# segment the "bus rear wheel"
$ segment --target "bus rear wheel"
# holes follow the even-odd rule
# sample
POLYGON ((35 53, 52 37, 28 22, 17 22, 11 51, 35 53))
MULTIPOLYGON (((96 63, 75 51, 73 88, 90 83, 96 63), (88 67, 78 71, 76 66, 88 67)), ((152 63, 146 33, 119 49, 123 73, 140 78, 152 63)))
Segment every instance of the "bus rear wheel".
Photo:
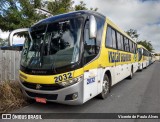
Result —
POLYGON ((127 78, 132 79, 133 77, 133 68, 132 66, 130 76, 127 78))
POLYGON ((144 68, 142 63, 142 65, 142 71, 144 68))
POLYGON ((143 64, 142 64, 139 71, 141 71, 142 73, 143 68, 143 64))
POLYGON ((109 79, 107 75, 104 75, 104 77, 102 85, 102 92, 98 95, 101 99, 105 99, 108 95, 110 91, 110 83, 109 79))

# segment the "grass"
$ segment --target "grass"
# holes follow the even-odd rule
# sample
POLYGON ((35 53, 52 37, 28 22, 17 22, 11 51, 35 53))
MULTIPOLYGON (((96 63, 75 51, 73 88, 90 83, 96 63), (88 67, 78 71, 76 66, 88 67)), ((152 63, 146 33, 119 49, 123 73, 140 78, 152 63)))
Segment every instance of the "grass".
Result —
POLYGON ((21 92, 20 89, 18 82, 12 81, 13 82, 9 81, 6 81, 2 82, 1 80, 0 85, 0 113, 6 113, 11 111, 22 107, 27 105, 28 104, 25 99, 25 98, 21 92))

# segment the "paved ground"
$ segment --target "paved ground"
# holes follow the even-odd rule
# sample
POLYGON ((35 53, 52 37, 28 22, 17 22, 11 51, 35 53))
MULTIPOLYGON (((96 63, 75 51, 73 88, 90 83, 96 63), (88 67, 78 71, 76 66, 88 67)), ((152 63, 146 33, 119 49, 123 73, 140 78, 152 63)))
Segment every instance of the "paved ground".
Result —
MULTIPOLYGON (((16 111, 14 112, 23 113, 27 113, 31 112, 34 113, 38 113, 42 112, 48 113, 52 112, 53 113, 63 113, 61 112, 68 113, 98 113, 153 113, 160 113, 160 66, 160 62, 155 62, 154 64, 145 69, 141 72, 139 72, 135 73, 133 79, 131 80, 126 79, 119 83, 113 87, 110 94, 107 99, 103 100, 102 100, 95 98, 82 105, 78 106, 71 106, 53 103, 44 104, 36 103, 33 104, 16 111)), ((130 121, 134 122, 141 121, 147 122, 145 121, 152 121, 159 122, 160 120, 120 120, 120 121, 124 122, 125 121, 130 121)), ((75 120, 54 120, 57 121, 66 121, 70 122, 75 120)), ((93 120, 83 120, 84 121, 91 121, 93 122, 93 120)), ((119 120, 109 120, 114 122, 119 120)), ((105 120, 98 120, 100 121, 107 121, 105 120)), ((81 120, 76 120, 78 121, 83 121, 81 120)), ((46 120, 49 121, 53 121, 51 120, 46 120)))

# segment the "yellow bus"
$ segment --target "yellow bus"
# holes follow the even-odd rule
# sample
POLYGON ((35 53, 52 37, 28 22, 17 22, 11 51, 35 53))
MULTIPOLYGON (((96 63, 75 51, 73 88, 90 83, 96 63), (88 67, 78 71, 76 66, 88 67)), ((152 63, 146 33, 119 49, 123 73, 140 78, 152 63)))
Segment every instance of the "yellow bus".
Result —
POLYGON ((151 59, 150 52, 143 46, 138 44, 138 68, 141 72, 145 67, 146 69, 148 65, 149 67, 150 61, 150 57, 151 59))
POLYGON ((138 64, 137 45, 125 32, 118 27, 112 22, 103 15, 99 13, 92 11, 76 11, 51 17, 43 20, 35 24, 30 28, 23 29, 19 29, 14 31, 10 34, 10 45, 13 45, 13 38, 15 34, 25 31, 28 33, 25 36, 25 41, 22 52, 21 58, 19 75, 20 79, 19 83, 24 94, 29 98, 34 99, 38 102, 46 103, 46 101, 49 101, 73 105, 82 104, 94 97, 98 96, 105 99, 110 91, 112 86, 119 82, 128 77, 131 79, 138 68, 138 64))

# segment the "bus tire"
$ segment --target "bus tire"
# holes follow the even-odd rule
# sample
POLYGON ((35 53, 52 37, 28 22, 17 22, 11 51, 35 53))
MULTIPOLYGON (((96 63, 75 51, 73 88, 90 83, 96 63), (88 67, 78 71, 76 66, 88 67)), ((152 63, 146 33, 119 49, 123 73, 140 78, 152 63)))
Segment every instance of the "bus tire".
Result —
POLYGON ((144 68, 143 67, 143 63, 142 66, 142 71, 144 68))
POLYGON ((139 69, 139 70, 141 73, 143 69, 143 65, 141 65, 139 69))
POLYGON ((133 77, 133 67, 131 67, 130 77, 129 75, 128 79, 132 79, 133 77))
POLYGON ((111 87, 110 82, 108 77, 105 73, 102 86, 102 92, 97 96, 102 99, 108 98, 107 97, 110 91, 110 85, 111 87))
POLYGON ((142 73, 143 68, 143 64, 139 71, 141 71, 142 73))

